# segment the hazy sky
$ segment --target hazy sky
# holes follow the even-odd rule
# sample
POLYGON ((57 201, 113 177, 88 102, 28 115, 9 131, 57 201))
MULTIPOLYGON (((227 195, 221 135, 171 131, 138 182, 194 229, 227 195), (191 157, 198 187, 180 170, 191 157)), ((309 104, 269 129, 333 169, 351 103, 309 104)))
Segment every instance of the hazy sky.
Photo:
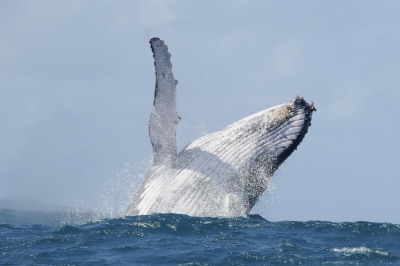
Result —
POLYGON ((399 223, 400 181, 398 171, 400 155, 400 103, 400 1, 127 1, 42 1, 0 1, 0 156, 0 199, 41 202, 71 206, 108 208, 110 204, 119 204, 123 210, 134 186, 148 169, 152 151, 148 133, 148 122, 153 101, 155 77, 152 53, 148 42, 151 37, 160 37, 168 44, 175 76, 178 80, 178 113, 182 118, 178 131, 179 148, 205 133, 210 133, 250 114, 293 99, 297 94, 314 103, 317 109, 313 116, 312 127, 299 147, 280 169, 272 181, 273 191, 263 198, 255 211, 270 220, 312 220, 351 221, 362 220, 399 223))

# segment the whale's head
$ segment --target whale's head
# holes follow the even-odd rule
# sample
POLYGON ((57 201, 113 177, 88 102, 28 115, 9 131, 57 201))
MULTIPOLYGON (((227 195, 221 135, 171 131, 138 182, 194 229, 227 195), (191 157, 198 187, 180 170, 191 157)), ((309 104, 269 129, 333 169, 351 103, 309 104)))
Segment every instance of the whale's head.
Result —
POLYGON ((302 141, 308 130, 311 125, 312 115, 316 109, 313 102, 307 103, 302 97, 298 96, 292 101, 266 110, 264 117, 264 123, 260 123, 263 127, 261 130, 258 141, 260 142, 261 149, 263 149, 256 160, 262 160, 268 158, 270 161, 272 174, 291 154, 295 150, 302 141))
POLYGON ((268 166, 268 171, 271 176, 281 164, 286 160, 302 141, 308 130, 311 125, 312 113, 317 110, 314 106, 313 102, 307 103, 302 97, 298 96, 293 101, 270 108, 256 114, 255 115, 254 125, 257 131, 255 135, 255 139, 257 143, 257 148, 253 156, 253 160, 259 164, 268 166))
MULTIPOLYGON (((275 171, 291 154, 299 145, 302 141, 311 125, 312 114, 316 109, 313 102, 307 103, 302 97, 298 96, 294 100, 269 108, 238 121, 226 128, 219 136, 224 136, 231 141, 229 146, 236 150, 232 154, 232 158, 239 158, 242 160, 232 160, 231 164, 236 165, 241 165, 240 168, 247 169, 262 169, 267 170, 267 173, 270 177, 275 171), (237 157, 235 154, 241 154, 237 157)), ((219 140, 224 145, 225 149, 227 144, 219 140)), ((212 147, 217 146, 213 142, 212 147)))
POLYGON ((248 139, 254 143, 253 148, 249 154, 250 158, 249 162, 241 169, 246 179, 246 192, 249 205, 248 210, 252 208, 261 193, 265 191, 269 179, 279 167, 297 148, 302 141, 311 125, 312 114, 316 109, 313 102, 307 103, 302 97, 298 96, 292 101, 270 108, 255 114, 243 120, 248 120, 246 124, 247 126, 246 130, 249 135, 248 139))

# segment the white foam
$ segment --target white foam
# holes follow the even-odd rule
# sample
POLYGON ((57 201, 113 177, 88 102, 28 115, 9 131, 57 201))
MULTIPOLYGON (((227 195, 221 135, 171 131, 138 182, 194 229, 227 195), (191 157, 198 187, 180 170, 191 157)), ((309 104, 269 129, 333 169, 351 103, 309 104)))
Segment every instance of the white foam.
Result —
POLYGON ((337 248, 333 248, 332 251, 334 252, 348 254, 367 254, 374 253, 386 256, 388 255, 388 253, 383 251, 378 250, 374 250, 363 246, 361 247, 351 247, 337 248))

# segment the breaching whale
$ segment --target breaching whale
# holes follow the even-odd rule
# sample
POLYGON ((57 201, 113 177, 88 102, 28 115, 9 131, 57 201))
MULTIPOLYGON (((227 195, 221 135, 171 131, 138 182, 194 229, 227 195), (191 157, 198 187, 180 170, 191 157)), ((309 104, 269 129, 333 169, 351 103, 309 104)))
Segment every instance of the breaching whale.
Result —
POLYGON ((153 164, 143 181, 132 202, 126 211, 125 215, 146 215, 154 213, 174 213, 195 216, 223 217, 244 216, 248 214, 262 193, 266 190, 269 179, 283 162, 297 147, 303 139, 311 123, 312 112, 316 110, 312 102, 308 104, 302 97, 297 96, 293 101, 275 106, 244 118, 219 131, 206 135, 195 140, 177 153, 176 140, 176 128, 180 118, 176 110, 176 88, 177 82, 174 78, 168 48, 162 39, 152 38, 150 42, 154 58, 156 81, 154 101, 149 124, 149 133, 153 150, 153 164))

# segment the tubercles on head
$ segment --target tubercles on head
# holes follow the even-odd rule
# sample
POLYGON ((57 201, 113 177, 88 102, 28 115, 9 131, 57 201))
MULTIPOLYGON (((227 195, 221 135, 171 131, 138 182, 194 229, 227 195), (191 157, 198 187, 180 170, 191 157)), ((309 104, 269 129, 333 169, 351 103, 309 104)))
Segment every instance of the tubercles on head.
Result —
POLYGON ((313 102, 311 100, 310 105, 310 110, 314 111, 318 111, 317 110, 315 107, 313 102))
POLYGON ((295 100, 303 100, 303 97, 302 97, 298 95, 295 97, 295 100))

